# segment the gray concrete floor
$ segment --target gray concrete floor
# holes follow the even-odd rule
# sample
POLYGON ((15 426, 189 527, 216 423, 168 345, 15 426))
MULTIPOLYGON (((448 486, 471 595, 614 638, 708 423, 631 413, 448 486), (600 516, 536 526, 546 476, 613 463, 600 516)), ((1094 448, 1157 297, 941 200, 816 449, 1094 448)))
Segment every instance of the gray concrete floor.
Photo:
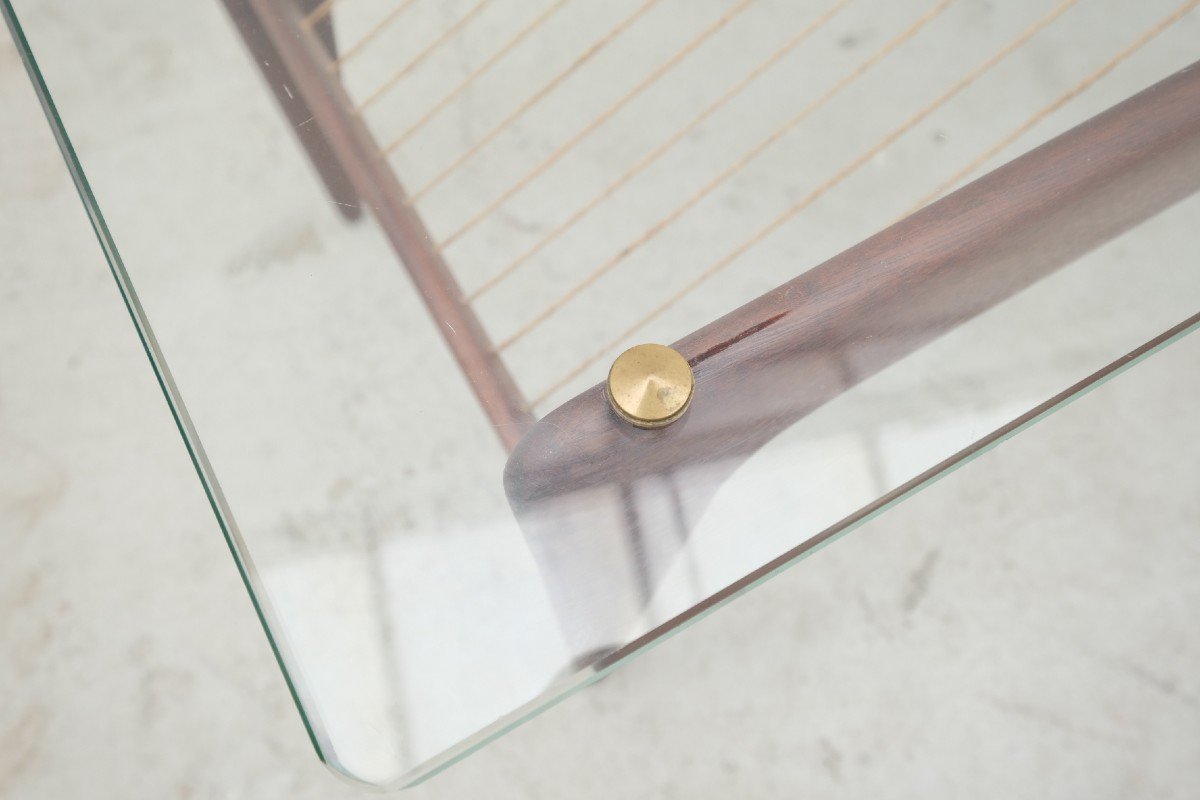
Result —
MULTIPOLYGON (((1191 797, 1200 789, 1200 642, 1194 634, 1200 561, 1196 389, 1199 343, 1194 336, 1147 362, 414 791, 414 797, 996 796, 1191 797)), ((0 287, 0 530, 9 546, 0 571, 0 788, 3 797, 329 797, 353 795, 318 765, 85 220, 11 48, 0 61, 3 278, 0 287)))

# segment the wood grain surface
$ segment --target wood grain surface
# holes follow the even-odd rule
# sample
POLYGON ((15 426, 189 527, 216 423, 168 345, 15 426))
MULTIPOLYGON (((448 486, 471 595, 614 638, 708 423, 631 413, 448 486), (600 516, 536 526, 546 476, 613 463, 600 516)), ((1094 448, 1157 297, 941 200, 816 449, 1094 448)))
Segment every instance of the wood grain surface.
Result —
POLYGON ((609 410, 602 385, 594 386, 547 415, 527 435, 507 463, 506 488, 514 508, 551 496, 604 484, 619 484, 705 462, 739 463, 788 426, 847 389, 1200 188, 1200 64, 1193 65, 1005 165, 673 344, 693 365, 697 384, 691 408, 678 423, 661 430, 640 430, 622 422, 609 410))

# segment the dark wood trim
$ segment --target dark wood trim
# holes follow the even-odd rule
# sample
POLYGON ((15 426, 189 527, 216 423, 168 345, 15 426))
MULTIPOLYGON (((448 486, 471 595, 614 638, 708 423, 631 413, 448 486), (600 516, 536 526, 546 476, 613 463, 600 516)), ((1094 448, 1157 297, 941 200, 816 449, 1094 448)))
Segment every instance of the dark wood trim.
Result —
POLYGON ((229 2, 245 2, 260 33, 274 47, 319 130, 361 200, 371 210, 392 247, 407 270, 441 334, 506 449, 511 451, 533 424, 532 413, 456 281, 375 140, 360 117, 329 63, 318 38, 303 32, 297 6, 280 0, 225 0, 229 2))
MULTIPOLYGON (((648 431, 626 424, 609 408, 603 384, 591 388, 544 417, 513 452, 505 469, 505 491, 545 582, 572 653, 603 666, 670 628, 671 622, 609 656, 605 654, 638 630, 644 588, 632 584, 615 553, 629 545, 620 521, 636 517, 640 535, 629 557, 655 587, 685 539, 721 484, 749 456, 789 426, 853 386, 1200 188, 1200 66, 1193 65, 972 183, 673 344, 693 365, 696 383, 690 410, 671 427, 648 431), (687 477, 674 515, 664 515, 655 487, 675 474, 687 477), (651 499, 629 508, 637 494, 651 499)), ((685 620, 749 584, 741 580, 727 593, 704 601, 677 619, 685 620)), ((792 559, 829 537, 823 532, 788 555, 792 559)))
MULTIPOLYGON (((338 210, 347 220, 356 220, 362 216, 357 193, 318 125, 312 124, 313 116, 302 96, 296 91, 288 92, 298 84, 286 68, 277 50, 264 32, 255 12, 247 0, 221 0, 258 68, 324 185, 331 200, 338 206, 338 210)), ((337 57, 331 15, 320 22, 315 30, 330 57, 337 57)), ((320 0, 302 0, 302 10, 313 7, 320 0)))
POLYGON ((646 475, 663 474, 699 463, 722 461, 735 466, 787 427, 852 386, 1200 188, 1200 66, 1194 64, 680 340, 672 345, 692 363, 697 381, 691 408, 677 424, 658 430, 635 429, 614 416, 598 384, 542 418, 513 454, 506 468, 506 489, 515 510, 544 498, 605 484, 622 485, 646 475))

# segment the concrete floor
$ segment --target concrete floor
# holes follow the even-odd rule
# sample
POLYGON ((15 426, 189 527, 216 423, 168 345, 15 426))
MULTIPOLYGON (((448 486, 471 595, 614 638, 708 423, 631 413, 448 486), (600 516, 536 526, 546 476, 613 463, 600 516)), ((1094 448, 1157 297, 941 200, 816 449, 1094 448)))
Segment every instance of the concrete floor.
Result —
MULTIPOLYGON (((1199 342, 1193 336, 1096 392, 417 789, 410 796, 564 797, 981 796, 1192 797, 1200 786, 1200 645, 1192 623, 1199 608, 1200 454, 1188 444, 1200 439, 1195 403, 1199 342)), ((330 797, 355 794, 319 767, 304 732, 11 47, 0 61, 3 279, 0 285, 0 528, 10 545, 0 582, 0 797, 330 797)))

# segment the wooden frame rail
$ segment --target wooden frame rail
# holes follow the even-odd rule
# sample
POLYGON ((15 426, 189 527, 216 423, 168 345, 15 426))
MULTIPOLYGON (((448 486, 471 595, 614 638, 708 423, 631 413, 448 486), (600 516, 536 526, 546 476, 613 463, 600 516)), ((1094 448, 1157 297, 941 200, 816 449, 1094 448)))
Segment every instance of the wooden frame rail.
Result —
MULTIPOLYGON (((335 71, 329 68, 333 41, 303 35, 304 19, 300 5, 276 0, 223 0, 256 59, 263 53, 275 52, 281 66, 262 70, 276 97, 290 98, 293 87, 301 104, 284 105, 285 109, 301 107, 310 114, 297 131, 311 127, 314 133, 301 136, 319 171, 329 161, 338 191, 347 184, 375 216, 388 241, 406 269, 505 448, 511 451, 534 421, 528 404, 513 380, 432 239, 373 136, 357 113, 335 71)), ((327 12, 317 24, 330 20, 327 12)))
POLYGON ((600 384, 559 407, 536 425, 510 458, 505 484, 516 507, 546 496, 672 470, 693 462, 747 457, 785 428, 848 388, 845 380, 824 380, 832 364, 850 364, 851 383, 859 382, 1200 188, 1200 66, 1199 62, 1054 139, 673 344, 693 365, 697 385, 690 410, 677 424, 658 430, 634 429, 614 417, 600 384))
POLYGON ((612 661, 614 643, 627 643, 657 582, 722 482, 746 459, 789 426, 862 381, 1081 256, 1200 189, 1200 66, 1199 62, 1007 164, 673 344, 695 371, 695 387, 690 410, 670 427, 649 430, 631 427, 612 412, 602 383, 568 401, 538 422, 509 458, 505 473, 505 492, 539 564, 577 663, 599 665, 612 661), (635 584, 599 566, 628 539, 634 539, 635 584), (663 485, 679 488, 678 512, 670 520, 653 514, 663 501, 637 502, 663 485))

